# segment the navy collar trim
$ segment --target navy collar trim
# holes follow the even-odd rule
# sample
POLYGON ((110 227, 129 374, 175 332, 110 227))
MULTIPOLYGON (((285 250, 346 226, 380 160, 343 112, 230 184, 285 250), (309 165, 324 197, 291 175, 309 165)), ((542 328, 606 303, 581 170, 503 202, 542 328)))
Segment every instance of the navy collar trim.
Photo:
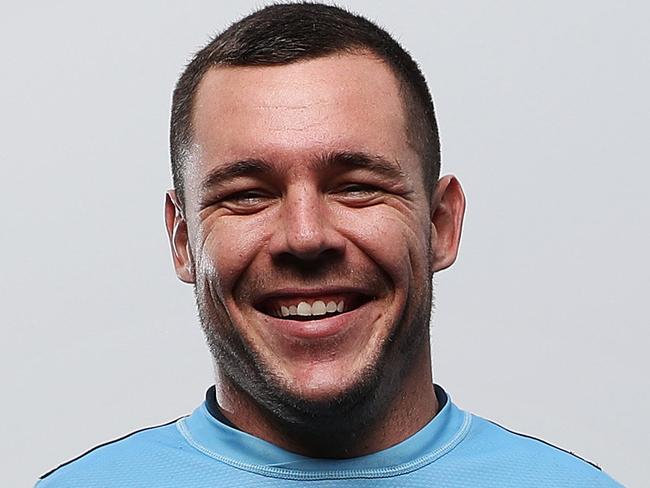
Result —
MULTIPOLYGON (((216 399, 216 386, 212 385, 206 390, 205 399, 205 406, 209 414, 216 420, 234 429, 241 430, 227 418, 220 408, 216 399)), ((444 407, 448 401, 448 397, 443 388, 438 385, 434 385, 434 390, 439 406, 444 407)))

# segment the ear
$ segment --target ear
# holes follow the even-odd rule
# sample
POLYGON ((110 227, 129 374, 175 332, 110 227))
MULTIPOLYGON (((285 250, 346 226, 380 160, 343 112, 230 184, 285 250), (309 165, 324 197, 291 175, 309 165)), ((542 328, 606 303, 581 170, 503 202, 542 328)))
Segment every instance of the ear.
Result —
POLYGON ((456 259, 458 252, 466 203, 462 188, 458 180, 453 175, 448 175, 438 181, 431 203, 431 222, 432 226, 431 241, 433 272, 445 269, 453 264, 456 259))
POLYGON ((178 200, 175 190, 170 190, 166 192, 165 207, 165 218, 166 228, 170 244, 173 262, 177 276, 182 281, 188 283, 195 283, 193 259, 188 239, 187 223, 181 206, 178 200))

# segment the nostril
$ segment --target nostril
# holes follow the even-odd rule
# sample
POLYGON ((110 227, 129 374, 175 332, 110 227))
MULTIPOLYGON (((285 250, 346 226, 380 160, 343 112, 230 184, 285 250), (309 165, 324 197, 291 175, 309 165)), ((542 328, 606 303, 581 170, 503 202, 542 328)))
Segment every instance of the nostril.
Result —
POLYGON ((318 236, 302 236, 298 238, 288 238, 285 252, 304 260, 315 260, 325 253, 331 252, 334 249, 330 240, 321 235, 318 236))
POLYGON ((327 249, 314 256, 298 255, 288 252, 284 252, 273 256, 274 262, 279 266, 288 269, 294 269, 302 275, 317 275, 328 271, 335 264, 342 263, 343 252, 337 249, 327 249))

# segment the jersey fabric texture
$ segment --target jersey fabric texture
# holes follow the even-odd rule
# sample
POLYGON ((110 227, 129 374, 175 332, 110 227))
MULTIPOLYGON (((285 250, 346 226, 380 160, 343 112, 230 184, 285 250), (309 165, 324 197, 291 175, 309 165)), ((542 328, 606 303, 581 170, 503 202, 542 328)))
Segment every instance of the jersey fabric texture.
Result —
POLYGON ((569 453, 538 440, 511 432, 497 425, 458 408, 440 387, 435 388, 441 407, 436 416, 418 432, 397 445, 374 454, 348 459, 313 459, 290 452, 236 429, 219 414, 212 388, 208 391, 207 400, 190 415, 168 424, 136 432, 124 438, 98 447, 43 476, 37 483, 36 488, 109 488, 118 487, 143 488, 296 487, 438 487, 445 488, 572 487, 617 487, 621 486, 595 466, 569 453))

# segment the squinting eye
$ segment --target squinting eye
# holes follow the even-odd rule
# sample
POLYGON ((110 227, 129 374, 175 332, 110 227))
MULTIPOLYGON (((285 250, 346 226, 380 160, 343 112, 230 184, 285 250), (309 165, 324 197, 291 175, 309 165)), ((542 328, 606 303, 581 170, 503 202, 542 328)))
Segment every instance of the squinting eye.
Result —
POLYGON ((225 198, 225 200, 244 204, 251 203, 255 203, 264 198, 264 197, 261 193, 252 191, 245 191, 243 192, 236 193, 225 198))
POLYGON ((380 191, 378 188, 371 185, 361 184, 350 184, 342 187, 339 191, 340 193, 351 196, 365 196, 372 195, 380 191))
POLYGON ((381 196, 385 193, 382 188, 370 184, 360 183, 349 183, 347 184, 342 184, 335 187, 332 192, 332 196, 342 204, 357 207, 363 207, 373 205, 381 202, 381 196))
POLYGON ((263 207, 268 201, 270 197, 264 192, 252 190, 243 191, 237 192, 222 198, 222 202, 225 207, 229 207, 233 210, 254 210, 263 207))
POLYGON ((254 205, 265 198, 264 194, 258 191, 241 191, 227 196, 224 200, 228 202, 238 203, 244 205, 250 204, 254 205))

